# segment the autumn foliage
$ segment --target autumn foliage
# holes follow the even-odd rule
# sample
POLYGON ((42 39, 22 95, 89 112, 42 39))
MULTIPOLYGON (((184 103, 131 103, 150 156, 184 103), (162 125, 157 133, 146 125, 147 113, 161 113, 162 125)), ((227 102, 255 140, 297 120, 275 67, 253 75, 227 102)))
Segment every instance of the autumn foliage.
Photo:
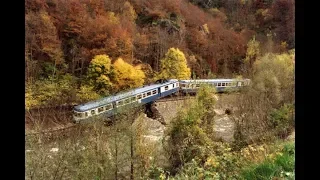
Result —
POLYGON ((161 71, 158 77, 160 79, 190 79, 191 71, 190 73, 190 68, 187 67, 187 62, 184 54, 179 49, 171 48, 170 48, 166 54, 165 59, 164 57, 161 61, 161 71))
POLYGON ((139 65, 135 67, 125 62, 123 59, 119 58, 120 59, 117 59, 113 65, 114 71, 114 85, 116 88, 117 89, 121 90, 130 88, 139 87, 143 85, 145 76, 144 72, 141 69, 139 65))
POLYGON ((97 55, 91 62, 88 69, 87 77, 90 84, 95 87, 96 90, 102 93, 107 94, 111 92, 116 92, 121 90, 125 90, 131 88, 142 86, 144 82, 145 75, 143 71, 141 70, 140 65, 133 66, 126 62, 122 58, 118 58, 112 65, 111 60, 108 55, 97 55))
POLYGON ((25 0, 25 45, 26 79, 29 83, 45 78, 57 78, 68 73, 80 80, 76 82, 80 84, 85 83, 87 75, 92 73, 93 61, 97 55, 107 54, 111 61, 110 75, 102 75, 91 79, 95 88, 106 92, 115 89, 119 90, 138 86, 144 82, 130 79, 129 77, 137 77, 151 83, 155 76, 162 74, 163 78, 171 77, 178 78, 190 78, 192 72, 192 77, 208 78, 214 75, 220 77, 231 77, 253 70, 244 67, 249 59, 252 67, 254 57, 248 54, 250 48, 248 42, 254 37, 260 44, 261 53, 284 53, 294 48, 294 0, 248 1, 237 0, 233 1, 166 0, 134 0, 130 1, 124 0, 111 0, 107 1, 95 0, 25 0), (164 72, 164 59, 173 59, 166 54, 169 48, 176 48, 183 52, 185 61, 190 70, 178 69, 164 72), (150 67, 140 69, 149 71, 146 79, 139 73, 135 74, 130 71, 125 76, 119 69, 115 71, 112 66, 119 63, 125 67, 129 66, 150 67), (112 79, 115 73, 121 74, 122 79, 112 79), (117 85, 125 79, 131 82, 117 85))

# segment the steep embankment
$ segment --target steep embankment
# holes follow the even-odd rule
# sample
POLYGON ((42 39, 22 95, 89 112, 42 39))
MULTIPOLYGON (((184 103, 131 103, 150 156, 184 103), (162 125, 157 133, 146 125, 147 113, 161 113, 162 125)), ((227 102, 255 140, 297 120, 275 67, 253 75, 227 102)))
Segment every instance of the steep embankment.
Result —
MULTIPOLYGON (((218 100, 215 106, 215 110, 216 114, 214 118, 214 130, 216 133, 216 138, 221 139, 225 141, 230 142, 233 140, 234 124, 233 122, 225 112, 226 108, 232 109, 232 104, 237 98, 237 94, 221 94, 216 96, 218 96, 218 100)), ((164 119, 169 126, 171 120, 176 116, 179 110, 187 105, 185 100, 180 100, 177 101, 156 102, 156 107, 164 119)), ((166 127, 159 122, 145 116, 143 123, 147 127, 147 131, 144 137, 150 140, 157 141, 163 138, 164 132, 166 127)))

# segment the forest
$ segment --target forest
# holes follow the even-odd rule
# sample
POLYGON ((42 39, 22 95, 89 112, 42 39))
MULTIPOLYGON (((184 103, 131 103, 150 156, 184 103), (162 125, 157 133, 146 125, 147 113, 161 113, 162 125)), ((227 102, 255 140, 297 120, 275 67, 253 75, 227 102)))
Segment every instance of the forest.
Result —
POLYGON ((192 1, 180 0, 155 0, 151 1, 137 0, 126 1, 122 0, 72 0, 68 1, 60 0, 25 0, 25 70, 26 92, 26 107, 60 104, 76 104, 130 88, 154 82, 161 73, 161 61, 166 55, 170 48, 175 48, 183 53, 191 72, 190 78, 208 78, 217 77, 230 78, 239 75, 248 77, 252 69, 252 65, 255 60, 266 53, 285 53, 294 48, 294 0, 230 0, 226 1, 216 0, 196 0, 192 1), (106 56, 108 72, 95 72, 95 68, 102 62, 101 56, 106 56), (131 73, 125 74, 117 71, 124 66, 129 69, 131 73), (129 83, 123 81, 129 78, 129 83))
POLYGON ((51 107, 63 105, 76 105, 155 82, 160 79, 202 79, 225 78, 248 78, 252 80, 252 85, 232 101, 232 107, 237 110, 227 114, 234 124, 233 142, 225 142, 216 138, 212 129, 215 125, 213 119, 219 115, 213 110, 218 101, 213 97, 214 91, 208 87, 201 87, 194 100, 185 102, 186 106, 179 109, 177 115, 170 119, 170 124, 164 131, 163 139, 154 144, 147 144, 143 139, 147 130, 142 116, 138 116, 134 123, 128 125, 128 116, 119 116, 115 126, 104 126, 97 122, 79 128, 71 137, 51 143, 43 144, 44 138, 40 134, 26 141, 26 149, 38 149, 31 155, 26 155, 26 179, 181 179, 295 179, 294 163, 295 143, 286 139, 294 131, 295 123, 294 113, 295 25, 295 0, 25 0, 25 106, 26 110, 42 107, 51 107), (47 149, 59 146, 60 152, 54 155, 48 155, 47 149))

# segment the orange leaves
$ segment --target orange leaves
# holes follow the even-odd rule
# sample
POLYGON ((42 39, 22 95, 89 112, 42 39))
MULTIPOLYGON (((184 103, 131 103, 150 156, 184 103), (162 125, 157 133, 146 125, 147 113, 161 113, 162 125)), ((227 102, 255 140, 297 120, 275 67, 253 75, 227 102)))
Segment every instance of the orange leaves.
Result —
POLYGON ((83 45, 86 48, 90 50, 91 54, 88 60, 91 59, 94 55, 107 53, 112 57, 127 56, 125 55, 131 54, 132 45, 132 41, 131 34, 127 30, 127 29, 120 24, 121 19, 116 15, 112 12, 109 12, 104 15, 100 15, 95 18, 90 18, 85 29, 85 31, 82 35, 85 41, 83 45))
POLYGON ((39 12, 29 12, 26 16, 26 43, 28 48, 27 51, 32 52, 33 59, 45 61, 50 61, 54 64, 61 64, 63 61, 61 47, 61 42, 58 38, 56 29, 50 17, 46 11, 41 11, 39 12))

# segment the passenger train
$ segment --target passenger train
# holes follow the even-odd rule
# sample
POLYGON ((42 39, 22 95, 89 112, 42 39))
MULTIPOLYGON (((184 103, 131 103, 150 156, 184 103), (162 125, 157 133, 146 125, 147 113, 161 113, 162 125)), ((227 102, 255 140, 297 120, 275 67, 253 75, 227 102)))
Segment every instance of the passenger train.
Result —
POLYGON ((195 93, 202 84, 208 84, 215 88, 217 92, 223 92, 227 90, 237 90, 242 87, 250 84, 250 79, 237 80, 239 79, 207 79, 189 80, 185 80, 169 79, 171 80, 159 81, 161 83, 146 86, 139 88, 134 89, 127 92, 123 92, 116 95, 107 97, 80 105, 74 107, 74 114, 73 119, 76 124, 82 121, 91 119, 98 115, 102 115, 105 117, 110 117, 117 113, 130 107, 135 107, 155 101, 160 98, 164 97, 181 92, 185 94, 195 93))
POLYGON ((130 107, 140 106, 147 103, 154 101, 158 99, 178 92, 179 88, 179 81, 175 79, 172 79, 160 84, 154 84, 147 86, 139 88, 134 89, 127 92, 107 97, 81 105, 75 106, 74 111, 74 122, 78 122, 85 119, 88 119, 94 116, 102 114, 106 117, 110 117, 123 109, 130 107))

